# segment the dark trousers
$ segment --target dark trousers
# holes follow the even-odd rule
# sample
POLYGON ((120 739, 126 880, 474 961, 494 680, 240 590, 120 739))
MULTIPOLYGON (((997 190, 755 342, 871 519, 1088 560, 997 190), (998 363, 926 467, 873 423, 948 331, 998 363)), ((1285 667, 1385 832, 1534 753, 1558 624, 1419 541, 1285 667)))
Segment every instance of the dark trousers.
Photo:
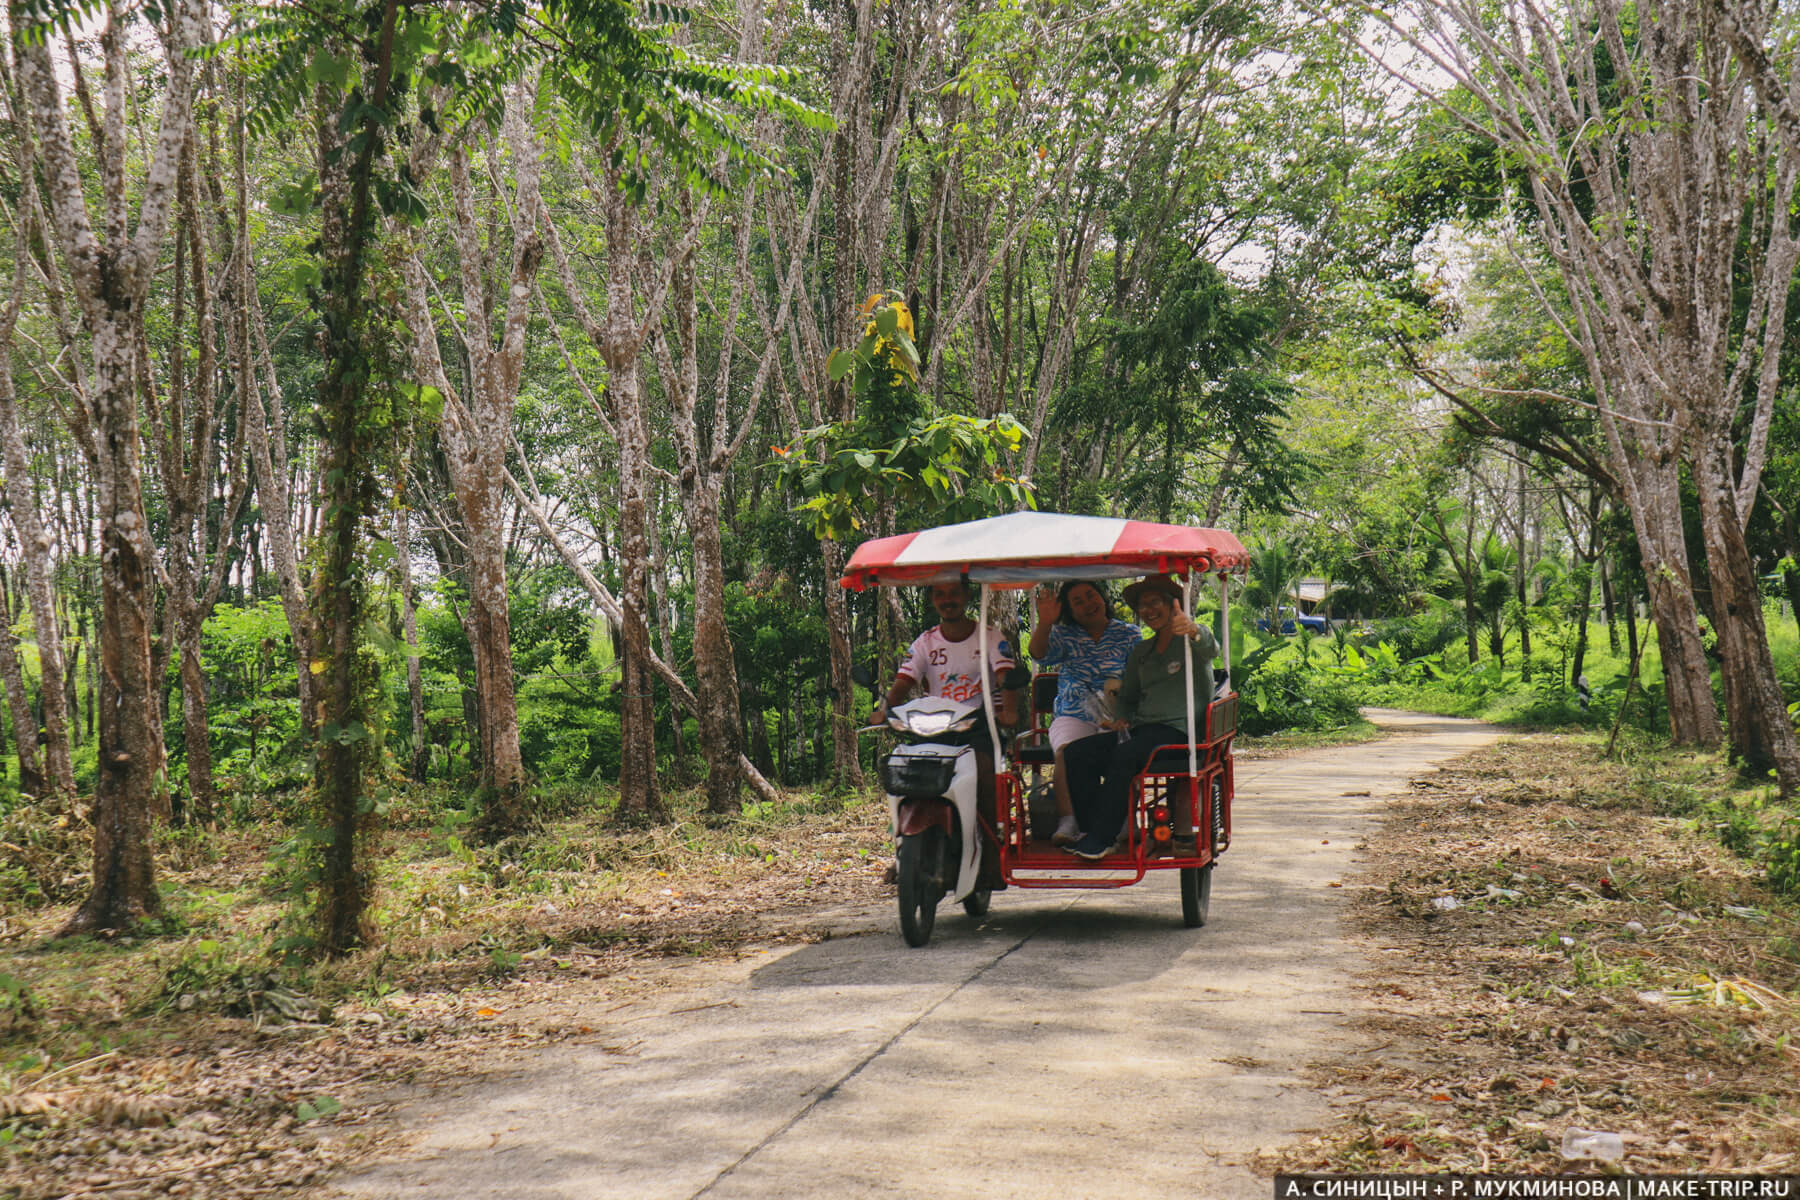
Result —
POLYGON ((1164 724, 1135 725, 1124 742, 1113 732, 1104 732, 1066 745, 1064 753, 1074 814, 1082 831, 1108 841, 1116 839, 1124 827, 1128 813, 1132 781, 1161 747, 1173 744, 1187 745, 1187 735, 1180 729, 1164 724))

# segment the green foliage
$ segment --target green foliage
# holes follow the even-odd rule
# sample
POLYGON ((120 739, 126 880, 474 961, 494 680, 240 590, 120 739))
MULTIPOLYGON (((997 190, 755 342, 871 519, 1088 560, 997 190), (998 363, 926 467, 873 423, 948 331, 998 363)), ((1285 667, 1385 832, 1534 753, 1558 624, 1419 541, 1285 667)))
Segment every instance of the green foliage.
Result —
POLYGON ((1769 833, 1764 853, 1768 884, 1774 891, 1790 896, 1800 896, 1800 818, 1789 818, 1769 833))
POLYGON ((1239 677, 1238 689, 1242 698, 1241 729, 1254 737, 1287 730, 1309 731, 1340 728, 1359 721, 1359 701, 1355 691, 1345 680, 1328 673, 1315 671, 1298 658, 1290 658, 1239 677))
POLYGON ((1276 540, 1266 542, 1252 550, 1250 566, 1243 593, 1244 601, 1258 610, 1268 632, 1280 634, 1282 628, 1280 608, 1292 604, 1291 592, 1302 574, 1301 562, 1288 542, 1276 540))
POLYGON ((1111 486, 1123 511, 1149 511, 1165 522, 1176 519, 1177 499, 1196 464, 1209 458, 1219 463, 1232 493, 1257 510, 1284 512, 1310 466, 1281 436, 1293 387, 1272 367, 1270 341, 1280 314, 1237 288, 1215 265, 1183 244, 1166 247, 1172 265, 1144 312, 1118 315, 1101 324, 1114 347, 1110 371, 1090 371, 1056 401, 1055 423, 1069 434, 1111 426, 1129 434, 1139 449, 1111 486))
POLYGON ((319 1096, 308 1100, 300 1101, 295 1108, 295 1116, 298 1121, 304 1123, 338 1114, 344 1109, 341 1102, 331 1096, 319 1096))
POLYGON ((948 414, 912 420, 901 435, 885 445, 862 445, 853 440, 856 428, 842 424, 817 427, 801 433, 797 447, 782 456, 782 473, 802 497, 799 508, 816 537, 848 540, 865 530, 872 515, 890 503, 902 506, 911 514, 907 525, 935 525, 975 519, 1032 505, 1030 484, 1005 472, 1004 458, 1018 450, 1027 431, 1010 415, 982 418, 948 414))
POLYGON ((29 982, 23 978, 9 973, 0 972, 0 1033, 12 1033, 35 1022, 39 1014, 39 1006, 29 982))
POLYGON ((866 530, 872 517, 894 505, 904 510, 906 526, 915 527, 965 521, 1031 506, 1034 497, 1029 483, 1006 472, 1007 459, 1019 450, 1028 431, 1009 413, 990 418, 928 413, 917 391, 919 355, 911 340, 912 316, 903 301, 874 295, 864 305, 870 317, 862 343, 853 350, 834 350, 827 365, 834 380, 845 381, 861 402, 856 419, 804 430, 792 447, 774 447, 783 481, 800 496, 799 509, 816 538, 845 541, 866 530))
POLYGON ((301 728, 290 631, 284 611, 276 599, 239 606, 221 602, 202 628, 202 651, 209 670, 208 696, 216 783, 223 799, 239 821, 247 819, 258 799, 296 788, 304 782, 306 764, 301 751, 301 728))
POLYGON ((1692 813, 1732 853, 1763 866, 1768 887, 1779 894, 1800 897, 1800 815, 1767 790, 1718 796, 1709 799, 1664 788, 1662 803, 1667 810, 1682 814, 1692 813))

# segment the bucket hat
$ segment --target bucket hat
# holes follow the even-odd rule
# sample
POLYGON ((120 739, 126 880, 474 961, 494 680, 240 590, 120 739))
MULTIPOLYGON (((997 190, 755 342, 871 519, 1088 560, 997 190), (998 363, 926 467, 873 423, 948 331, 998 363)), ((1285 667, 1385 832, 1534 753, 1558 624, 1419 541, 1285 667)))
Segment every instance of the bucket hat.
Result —
POLYGON ((1155 574, 1147 576, 1122 590, 1122 600, 1135 611, 1141 597, 1145 592, 1159 592, 1178 604, 1182 600, 1183 594, 1182 586, 1166 574, 1155 574))

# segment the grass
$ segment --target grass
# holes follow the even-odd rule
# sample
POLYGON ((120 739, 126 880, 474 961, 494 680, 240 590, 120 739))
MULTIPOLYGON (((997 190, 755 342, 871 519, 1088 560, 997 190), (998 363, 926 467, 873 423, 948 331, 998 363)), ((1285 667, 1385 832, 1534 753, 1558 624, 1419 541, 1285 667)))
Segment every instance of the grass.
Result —
MULTIPOLYGON (((1616 654, 1611 648, 1605 623, 1590 622, 1584 669, 1594 699, 1585 713, 1563 680, 1569 662, 1554 639, 1541 631, 1534 644, 1534 680, 1522 680, 1517 635, 1508 638, 1506 664, 1497 681, 1469 676, 1465 644, 1460 640, 1432 660, 1448 678, 1366 685, 1369 702, 1448 715, 1479 719, 1516 728, 1609 727, 1625 694, 1630 665, 1623 643, 1616 654)), ((1661 662, 1654 624, 1645 619, 1638 627, 1644 641, 1637 686, 1627 714, 1627 723, 1656 733, 1666 728, 1667 711, 1662 702, 1661 662)), ((1772 602, 1764 612, 1774 664, 1791 700, 1800 699, 1800 636, 1793 619, 1772 602)), ((1482 641, 1483 661, 1487 662, 1485 637, 1482 641)), ((1566 642, 1572 654, 1573 637, 1566 642)))

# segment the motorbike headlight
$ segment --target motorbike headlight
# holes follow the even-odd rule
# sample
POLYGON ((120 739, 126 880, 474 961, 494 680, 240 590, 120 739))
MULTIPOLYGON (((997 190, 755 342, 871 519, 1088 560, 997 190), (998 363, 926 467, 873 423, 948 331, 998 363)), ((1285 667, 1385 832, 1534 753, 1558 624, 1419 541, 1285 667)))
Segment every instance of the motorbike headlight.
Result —
POLYGON ((918 735, 928 737, 939 735, 948 730, 952 724, 953 714, 941 711, 929 711, 909 714, 907 719, 908 731, 918 735))

